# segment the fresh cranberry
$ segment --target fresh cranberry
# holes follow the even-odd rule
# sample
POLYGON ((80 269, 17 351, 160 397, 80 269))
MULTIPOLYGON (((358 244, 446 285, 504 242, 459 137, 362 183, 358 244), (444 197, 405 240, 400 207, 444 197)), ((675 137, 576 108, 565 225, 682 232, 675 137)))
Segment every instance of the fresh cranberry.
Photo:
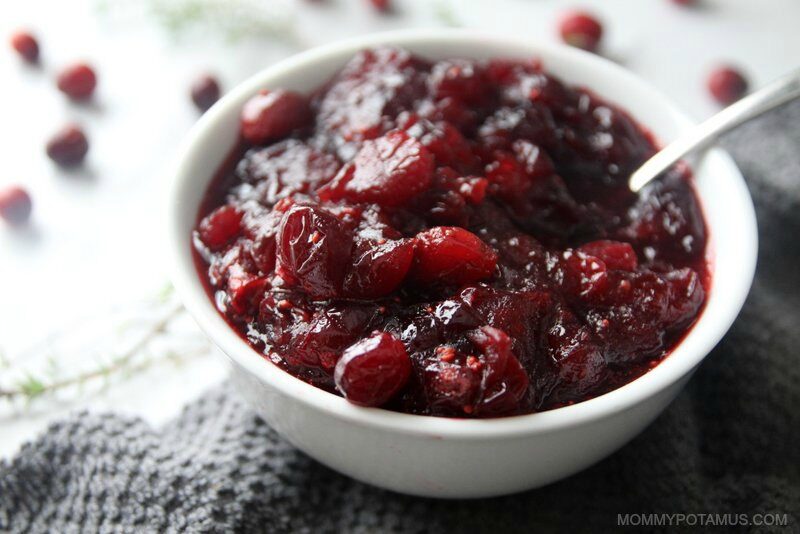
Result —
POLYGON ((366 141, 351 164, 344 167, 333 181, 318 191, 319 196, 324 200, 337 200, 346 199, 356 202, 373 202, 392 206, 401 205, 429 187, 433 176, 434 162, 430 152, 416 140, 403 131, 397 130, 373 141, 366 141))
POLYGON ((372 7, 381 13, 385 13, 391 11, 392 7, 391 0, 368 0, 372 7))
POLYGON ((74 100, 88 100, 93 94, 97 84, 97 78, 93 68, 84 63, 77 63, 61 71, 57 78, 57 85, 59 89, 70 98, 74 100))
POLYGON ((335 367, 334 379, 337 387, 347 399, 356 404, 364 406, 381 406, 391 399, 408 382, 412 369, 411 360, 402 343, 390 334, 383 332, 375 332, 370 336, 356 343, 345 350, 335 367))
POLYGON ((296 205, 289 209, 283 217, 277 241, 277 273, 288 283, 302 287, 312 298, 323 299, 333 297, 341 292, 346 268, 350 263, 352 239, 339 219, 324 210, 308 206, 296 205))
POLYGON ((200 75, 192 84, 191 89, 191 98, 197 108, 201 111, 205 111, 211 107, 220 97, 220 87, 216 78, 208 74, 200 75))
POLYGON ((246 101, 241 113, 241 129, 243 137, 249 142, 255 144, 262 144, 288 136, 292 131, 305 125, 309 119, 308 101, 305 97, 295 92, 282 90, 264 91, 246 101))
POLYGON ((731 67, 721 67, 714 70, 711 74, 708 80, 708 89, 715 100, 721 104, 725 105, 729 105, 738 100, 746 94, 748 90, 748 83, 746 78, 737 70, 731 67))
POLYGON ((202 220, 198 227, 198 231, 200 239, 210 250, 219 250, 238 236, 241 230, 242 218, 243 214, 236 206, 226 205, 217 209, 202 220))
POLYGON ((568 44, 589 51, 596 52, 603 33, 603 28, 599 21, 591 15, 583 12, 575 12, 569 14, 562 19, 560 26, 560 31, 562 39, 568 44))
POLYGON ((497 263, 497 254, 478 237, 465 229, 456 227, 435 227, 417 235, 418 244, 415 256, 414 273, 415 279, 424 284, 439 283, 458 285, 465 285, 491 277, 497 263))
POLYGON ((10 225, 19 226, 24 224, 29 220, 32 209, 32 201, 30 196, 26 190, 18 186, 11 186, 0 190, 0 217, 10 225))
POLYGON ((38 63, 39 55, 40 51, 38 42, 34 36, 30 33, 25 31, 18 31, 11 35, 11 45, 25 62, 32 64, 38 63))
POLYGON ((46 146, 46 152, 50 159, 62 167, 69 167, 78 165, 82 163, 88 151, 89 147, 88 139, 81 128, 76 125, 72 124, 66 126, 51 137, 46 146))

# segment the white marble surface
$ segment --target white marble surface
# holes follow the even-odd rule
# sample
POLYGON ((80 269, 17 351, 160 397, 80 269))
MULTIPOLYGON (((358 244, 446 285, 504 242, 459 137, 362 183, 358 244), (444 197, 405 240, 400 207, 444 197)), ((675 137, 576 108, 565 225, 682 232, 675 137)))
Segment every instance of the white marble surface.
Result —
MULTIPOLYGON (((307 0, 231 1, 226 6, 252 9, 253 5, 293 18, 297 37, 291 42, 266 38, 246 38, 233 43, 208 28, 177 36, 165 30, 147 9, 179 0, 90 0, 50 1, 0 2, 0 162, 0 184, 23 183, 34 195, 33 225, 24 232, 0 227, 0 347, 14 366, 24 365, 48 335, 72 329, 84 316, 90 335, 94 318, 152 297, 168 280, 161 259, 160 197, 166 178, 164 171, 179 142, 198 115, 188 100, 187 87, 196 72, 215 71, 228 88, 265 66, 300 49, 361 33, 401 27, 444 25, 436 10, 447 5, 460 25, 554 41, 559 13, 577 4, 589 8, 605 21, 605 53, 653 83, 699 119, 716 109, 704 90, 706 72, 714 65, 725 60, 742 66, 756 86, 797 66, 800 56, 800 4, 795 0, 706 0, 702 9, 677 8, 670 0, 613 0, 574 2, 554 0, 397 0, 398 13, 385 18, 370 11, 365 0, 330 0, 319 5, 307 0), (55 169, 42 154, 46 137, 68 119, 84 123, 92 144, 85 170, 67 173, 55 169), (98 68, 99 90, 92 105, 70 105, 54 88, 53 77, 59 66, 75 59, 86 59, 98 68), (7 37, 17 27, 31 27, 41 39, 43 63, 40 69, 23 66, 6 45, 7 37)), ((175 415, 183 404, 226 376, 221 360, 200 354, 176 366, 167 363, 72 403, 40 402, 32 408, 0 406, 0 457, 7 457, 49 421, 73 409, 114 410, 140 415, 157 424, 175 415)), ((73 353, 65 357, 64 365, 82 365, 73 353)), ((186 325, 190 336, 203 336, 186 325)))

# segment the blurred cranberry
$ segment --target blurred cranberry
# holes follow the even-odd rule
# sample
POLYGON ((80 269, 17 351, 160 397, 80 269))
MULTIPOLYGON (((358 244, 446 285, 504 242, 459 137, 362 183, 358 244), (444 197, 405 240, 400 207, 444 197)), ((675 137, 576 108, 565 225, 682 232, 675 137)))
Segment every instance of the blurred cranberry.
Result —
POLYGON ((391 11, 392 7, 391 4, 391 0, 369 0, 369 2, 377 11, 385 13, 391 11))
POLYGON ((560 31, 562 38, 567 44, 589 51, 593 52, 597 50, 603 32, 603 28, 597 19, 590 15, 584 12, 573 12, 563 18, 560 25, 560 31))
POLYGON ((57 78, 57 85, 59 89, 70 98, 74 100, 85 100, 90 98, 95 90, 97 82, 97 78, 93 69, 85 63, 77 63, 61 71, 57 78))
POLYGON ((18 186, 11 186, 0 190, 0 218, 4 219, 7 223, 16 226, 22 225, 29 220, 32 209, 32 201, 30 195, 22 188, 18 186))
POLYGON ((25 61, 32 64, 37 63, 39 58, 39 46, 35 37, 31 34, 25 31, 19 31, 12 34, 10 42, 12 46, 25 61))
POLYGON ((293 130, 304 125, 311 118, 307 98, 295 92, 282 90, 268 91, 264 90, 247 101, 241 111, 241 131, 244 138, 251 143, 260 144, 287 136, 293 130))
POLYGON ((191 87, 191 97, 195 105, 201 111, 205 111, 211 107, 220 97, 220 87, 216 78, 208 74, 205 74, 198 77, 193 83, 191 87))
POLYGON ((233 205, 225 205, 216 209, 202 220, 198 226, 198 233, 201 240, 210 250, 219 250, 235 238, 241 232, 243 213, 233 205))
POLYGON ((66 167, 78 165, 84 160, 89 148, 88 140, 82 129, 78 125, 70 124, 59 131, 51 137, 46 146, 47 155, 56 163, 61 166, 66 167))
POLYGON ((673 3, 684 6, 691 6, 696 4, 698 0, 672 0, 673 3))
POLYGON ((738 100, 746 94, 748 90, 748 83, 745 77, 737 70, 731 67, 724 66, 716 69, 711 74, 708 80, 708 87, 711 94, 717 102, 724 105, 728 105, 738 100))

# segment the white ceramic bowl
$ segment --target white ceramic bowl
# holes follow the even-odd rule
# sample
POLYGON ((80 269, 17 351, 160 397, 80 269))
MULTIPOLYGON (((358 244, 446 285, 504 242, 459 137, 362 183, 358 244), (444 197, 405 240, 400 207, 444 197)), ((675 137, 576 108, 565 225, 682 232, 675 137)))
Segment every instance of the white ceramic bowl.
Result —
POLYGON ((224 321, 205 292, 191 258, 191 236, 200 201, 208 183, 237 140, 239 110, 248 98, 262 88, 284 88, 308 91, 324 83, 359 49, 384 44, 399 45, 431 59, 452 58, 539 57, 547 70, 569 83, 585 86, 629 112, 661 140, 670 140, 691 123, 670 101, 628 71, 604 59, 571 48, 467 31, 439 30, 393 32, 361 37, 307 51, 267 68, 231 91, 201 118, 187 138, 171 176, 167 228, 174 283, 184 303, 205 332, 231 360, 236 387, 262 417, 291 443, 317 460, 358 480, 404 493, 438 497, 483 497, 510 493, 547 484, 584 469, 622 446, 652 421, 678 393, 697 366, 728 330, 745 300, 754 274, 757 245, 756 226, 752 203, 742 177, 728 155, 713 149, 696 167, 697 184, 710 232, 709 256, 713 266, 713 283, 704 312, 687 337, 661 364, 642 377, 614 391, 582 403, 537 414, 486 420, 464 420, 411 415, 352 405, 344 399, 308 385, 275 366, 247 345, 224 321))

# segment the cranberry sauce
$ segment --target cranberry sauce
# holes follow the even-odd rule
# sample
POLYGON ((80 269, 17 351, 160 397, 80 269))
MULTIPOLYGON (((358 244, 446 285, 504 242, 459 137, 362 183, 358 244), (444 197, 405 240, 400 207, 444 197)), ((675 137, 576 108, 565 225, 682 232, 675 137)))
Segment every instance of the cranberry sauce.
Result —
POLYGON ((625 186, 629 173, 655 151, 653 140, 629 116, 586 91, 564 85, 534 61, 496 60, 481 62, 460 59, 430 62, 400 49, 385 48, 360 52, 327 84, 308 97, 287 90, 263 91, 243 107, 242 142, 212 183, 201 208, 194 237, 198 269, 223 316, 254 348, 295 377, 360 404, 417 414, 460 417, 492 417, 535 412, 585 400, 621 386, 652 368, 677 344, 701 312, 710 276, 705 263, 706 229, 689 177, 676 171, 636 195, 625 186))

